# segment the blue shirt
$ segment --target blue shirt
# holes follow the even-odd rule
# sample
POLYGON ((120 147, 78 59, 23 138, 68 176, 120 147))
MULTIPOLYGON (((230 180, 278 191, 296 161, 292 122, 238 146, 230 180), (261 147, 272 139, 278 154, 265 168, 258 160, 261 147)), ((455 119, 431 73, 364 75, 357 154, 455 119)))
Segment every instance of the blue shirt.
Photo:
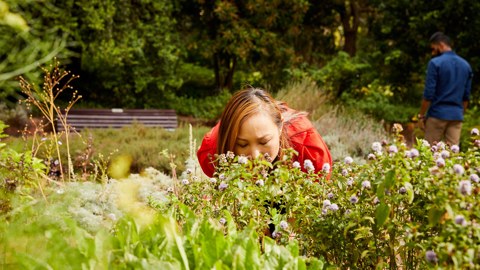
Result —
POLYGON ((424 92, 423 97, 431 103, 427 113, 427 117, 433 117, 445 120, 458 120, 463 121, 463 101, 469 101, 470 97, 471 85, 473 74, 469 63, 452 51, 447 51, 429 61, 428 66, 424 92))

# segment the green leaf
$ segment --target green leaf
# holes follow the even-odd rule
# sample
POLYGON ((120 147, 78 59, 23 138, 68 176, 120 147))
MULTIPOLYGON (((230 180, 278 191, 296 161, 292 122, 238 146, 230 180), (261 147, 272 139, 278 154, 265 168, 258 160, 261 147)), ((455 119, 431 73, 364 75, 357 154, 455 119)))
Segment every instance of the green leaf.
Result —
POLYGON ((408 182, 404 183, 404 185, 407 191, 407 195, 408 203, 411 204, 413 202, 414 198, 414 192, 412 184, 408 182))
POLYGON ((392 169, 386 173, 385 180, 385 187, 387 190, 391 188, 393 186, 395 179, 395 169, 392 169))
POLYGON ((376 222, 377 226, 379 227, 383 225, 387 219, 390 211, 390 209, 389 205, 384 203, 380 203, 377 207, 375 212, 376 222))
POLYGON ((428 216, 429 224, 431 225, 435 225, 439 223, 441 218, 445 211, 434 206, 433 207, 429 209, 428 216))

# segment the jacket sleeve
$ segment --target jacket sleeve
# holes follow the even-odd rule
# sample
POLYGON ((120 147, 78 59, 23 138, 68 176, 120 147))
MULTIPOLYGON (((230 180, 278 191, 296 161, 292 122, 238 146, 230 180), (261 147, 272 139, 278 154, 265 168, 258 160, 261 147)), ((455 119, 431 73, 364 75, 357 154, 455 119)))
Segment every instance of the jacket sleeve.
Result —
POLYGON ((215 171, 214 164, 214 156, 217 151, 217 140, 219 124, 218 122, 217 125, 212 128, 208 133, 206 133, 202 141, 202 143, 197 153, 197 157, 200 165, 203 171, 208 177, 212 177, 215 171))
MULTIPOLYGON (((330 165, 330 173, 333 165, 331 155, 329 149, 316 129, 306 117, 300 117, 299 119, 294 121, 289 127, 289 135, 292 146, 298 153, 297 160, 301 165, 304 172, 303 164, 306 159, 311 160, 315 168, 315 173, 321 172, 324 165, 326 162, 330 165)), ((329 179, 331 174, 329 173, 326 179, 329 179)))

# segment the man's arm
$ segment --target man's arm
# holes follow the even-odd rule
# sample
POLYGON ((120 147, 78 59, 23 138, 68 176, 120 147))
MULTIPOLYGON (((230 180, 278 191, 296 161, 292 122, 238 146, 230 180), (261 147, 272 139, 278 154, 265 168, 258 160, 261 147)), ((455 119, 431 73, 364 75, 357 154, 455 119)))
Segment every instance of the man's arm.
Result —
POLYGON ((421 104, 421 106, 419 114, 419 118, 424 118, 427 111, 431 103, 431 102, 427 100, 424 97, 421 104))

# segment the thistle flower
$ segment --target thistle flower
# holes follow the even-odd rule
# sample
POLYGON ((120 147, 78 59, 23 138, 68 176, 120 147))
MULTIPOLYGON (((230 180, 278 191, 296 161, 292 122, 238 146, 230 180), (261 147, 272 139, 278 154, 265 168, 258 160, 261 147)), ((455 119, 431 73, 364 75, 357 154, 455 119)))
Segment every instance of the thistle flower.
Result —
POLYGON ((472 190, 472 186, 470 181, 468 180, 464 180, 460 181, 458 189, 461 194, 464 195, 471 195, 472 190))
POLYGON ((431 146, 430 150, 432 151, 430 152, 435 152, 439 149, 438 148, 436 145, 432 145, 434 146, 431 146))
POLYGON ((346 158, 345 156, 344 163, 348 165, 352 163, 353 163, 353 158, 349 156, 347 156, 346 158))
POLYGON ((382 146, 380 142, 376 142, 372 143, 372 150, 377 153, 381 153, 382 149, 382 146))
POLYGON ((453 167, 455 173, 460 175, 464 175, 462 174, 466 171, 465 170, 462 165, 458 164, 455 164, 453 167))
POLYGON ((471 131, 471 135, 475 136, 479 136, 480 134, 479 129, 475 128, 474 127, 471 131))
POLYGON ((406 150, 405 153, 405 157, 410 158, 412 157, 411 151, 410 150, 406 150))
POLYGON ((427 251, 426 252, 426 260, 431 263, 437 263, 438 261, 438 259, 436 254, 433 250, 429 250, 427 251))
POLYGON ((373 202, 375 205, 379 203, 380 203, 380 201, 378 197, 375 197, 373 201, 373 202))
POLYGON ((396 145, 390 145, 388 149, 388 152, 392 154, 397 153, 398 151, 398 149, 396 145))
POLYGON ((332 199, 334 196, 335 195, 331 192, 327 194, 327 198, 332 199))
POLYGON ((451 151, 454 153, 458 153, 460 150, 459 146, 457 145, 452 145, 451 147, 451 151))
POLYGON ((183 179, 182 182, 183 185, 188 185, 189 183, 188 179, 183 179))
POLYGON ((311 160, 307 159, 305 159, 304 162, 304 168, 309 172, 314 171, 315 169, 315 168, 311 160))
POLYGON ((439 149, 444 150, 446 147, 445 143, 441 141, 436 144, 438 148, 439 149))
POLYGON ((450 152, 446 150, 442 150, 440 155, 442 155, 440 156, 444 159, 446 159, 450 157, 450 152))
POLYGON ((445 160, 443 158, 439 157, 436 161, 436 165, 439 167, 444 167, 445 165, 445 160))
POLYGON ((344 176, 348 175, 348 170, 344 168, 343 168, 341 172, 341 175, 344 176))
POLYGON ((292 168, 300 168, 301 167, 299 162, 298 161, 294 161, 296 162, 293 162, 292 166, 294 167, 292 168))
POLYGON ((350 202, 354 204, 356 204, 358 201, 358 197, 354 195, 353 194, 350 198, 350 202))
POLYGON ((223 182, 221 183, 220 183, 219 187, 217 188, 221 191, 225 190, 228 186, 229 185, 223 182))
POLYGON ((279 225, 282 230, 286 230, 288 227, 288 223, 285 221, 281 221, 279 225))
POLYGON ((260 179, 261 180, 258 180, 254 183, 258 186, 264 186, 264 181, 260 179))
POLYGON ((192 172, 192 170, 188 168, 186 170, 186 174, 191 174, 192 172))
POLYGON ((466 226, 467 224, 467 222, 464 216, 462 215, 456 215, 454 221, 455 219, 455 223, 462 226, 466 226))
POLYGON ((245 156, 239 156, 238 159, 238 163, 241 164, 247 164, 248 162, 248 158, 245 156))
POLYGON ((401 194, 405 194, 407 191, 408 190, 404 187, 402 187, 399 189, 399 193, 401 194))
POLYGON ((372 188, 371 187, 371 185, 370 181, 366 180, 362 182, 362 187, 368 189, 372 188))
POLYGON ((278 237, 281 237, 281 233, 279 232, 274 231, 273 233, 272 231, 272 238, 274 239, 278 237))
POLYGON ((215 178, 211 178, 209 179, 210 183, 215 184, 217 183, 217 179, 215 178))
POLYGON ((470 176, 470 180, 476 183, 478 183, 480 180, 479 176, 476 174, 471 174, 470 176))
POLYGON ((219 177, 220 180, 224 180, 225 179, 225 175, 224 174, 220 174, 219 177))
POLYGON ((334 203, 330 205, 329 208, 330 210, 334 211, 338 211, 339 210, 339 206, 335 203, 334 203))
POLYGON ((369 153, 367 157, 368 160, 375 160, 376 158, 376 157, 373 153, 369 153))
POLYGON ((219 222, 221 225, 225 225, 226 223, 226 219, 225 218, 221 218, 220 217, 219 222))
POLYGON ((330 172, 330 168, 331 168, 329 163, 324 163, 322 167, 322 171, 326 173, 329 173, 330 172))

